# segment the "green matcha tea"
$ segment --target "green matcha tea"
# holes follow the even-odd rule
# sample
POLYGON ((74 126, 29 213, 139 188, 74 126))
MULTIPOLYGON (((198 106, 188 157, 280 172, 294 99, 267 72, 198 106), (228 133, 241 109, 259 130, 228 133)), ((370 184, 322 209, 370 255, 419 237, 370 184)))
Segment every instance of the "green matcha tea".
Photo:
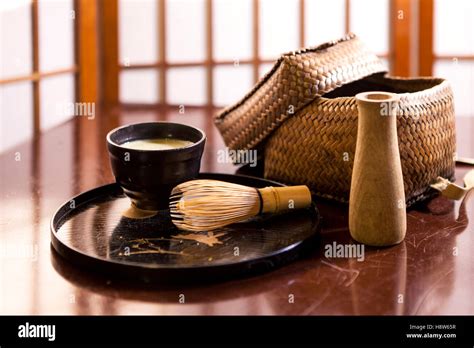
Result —
POLYGON ((153 138, 151 139, 141 139, 129 141, 121 144, 121 146, 129 149, 140 150, 165 150, 176 149, 186 147, 193 144, 193 142, 174 138, 153 138))

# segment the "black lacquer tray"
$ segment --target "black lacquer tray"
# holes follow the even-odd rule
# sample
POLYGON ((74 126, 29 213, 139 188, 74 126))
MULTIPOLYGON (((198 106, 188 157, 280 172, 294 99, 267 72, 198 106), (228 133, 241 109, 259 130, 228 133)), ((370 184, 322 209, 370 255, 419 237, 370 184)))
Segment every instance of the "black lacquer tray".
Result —
MULTIPOLYGON (((314 205, 310 208, 276 216, 262 216, 250 222, 234 224, 211 232, 194 233, 179 230, 175 228, 166 212, 159 212, 155 216, 142 219, 133 219, 122 215, 130 206, 130 201, 117 184, 108 184, 80 194, 61 206, 51 220, 51 235, 53 248, 63 257, 78 266, 102 273, 109 277, 137 280, 145 282, 187 282, 216 281, 270 270, 289 262, 314 249, 317 243, 320 221, 320 215, 314 205)), ((255 187, 276 186, 284 186, 282 184, 249 176, 202 173, 199 178, 222 180, 255 187)))

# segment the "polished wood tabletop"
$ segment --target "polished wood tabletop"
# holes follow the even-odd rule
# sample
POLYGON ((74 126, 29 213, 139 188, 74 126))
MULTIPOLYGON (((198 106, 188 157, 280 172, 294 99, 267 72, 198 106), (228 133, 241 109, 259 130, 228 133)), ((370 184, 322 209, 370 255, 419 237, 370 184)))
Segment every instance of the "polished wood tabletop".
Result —
MULTIPOLYGON (((212 121, 213 110, 206 108, 186 108, 184 115, 176 108, 169 107, 160 109, 117 109, 98 112, 94 119, 79 117, 42 134, 36 139, 0 154, 0 314, 152 314, 156 315, 187 314, 211 315, 216 314, 323 314, 327 315, 404 314, 474 314, 474 199, 457 202, 438 197, 409 210, 407 237, 401 244, 387 248, 366 248, 364 260, 325 257, 325 245, 334 243, 352 243, 348 229, 348 206, 320 200, 316 203, 323 218, 321 237, 310 256, 268 273, 219 283, 180 286, 146 285, 116 280, 77 267, 61 257, 50 246, 50 219, 59 206, 76 194, 113 181, 105 143, 105 136, 109 130, 123 124, 160 120, 188 123, 206 131, 208 138, 201 168, 202 172, 236 173, 237 168, 231 164, 217 162, 217 151, 224 148, 224 144, 212 121)), ((474 116, 457 119, 459 147, 473 149, 474 116)), ((462 184, 462 176, 473 167, 458 165, 456 169, 457 182, 462 184)))

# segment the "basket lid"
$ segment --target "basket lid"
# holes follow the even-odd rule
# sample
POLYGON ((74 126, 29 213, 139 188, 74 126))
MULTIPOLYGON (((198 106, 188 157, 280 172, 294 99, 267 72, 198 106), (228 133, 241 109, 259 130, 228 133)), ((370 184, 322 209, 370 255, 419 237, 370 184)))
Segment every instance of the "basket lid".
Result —
POLYGON ((315 99, 343 85, 363 78, 376 73, 387 72, 379 58, 367 49, 359 39, 351 33, 340 39, 325 43, 321 45, 283 54, 276 62, 272 69, 237 103, 219 112, 215 117, 215 123, 222 135, 227 146, 232 149, 242 150, 255 148, 262 141, 285 120, 295 114, 306 105, 315 99))

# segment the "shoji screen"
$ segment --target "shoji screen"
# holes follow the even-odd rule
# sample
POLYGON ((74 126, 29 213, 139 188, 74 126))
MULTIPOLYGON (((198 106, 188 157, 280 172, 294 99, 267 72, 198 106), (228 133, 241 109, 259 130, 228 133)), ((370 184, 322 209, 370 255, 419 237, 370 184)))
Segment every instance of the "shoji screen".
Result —
POLYGON ((455 2, 447 0, 435 0, 434 5, 434 64, 433 69, 434 75, 441 76, 448 78, 452 84, 454 90, 455 98, 456 114, 459 116, 474 116, 474 109, 472 100, 474 96, 474 2, 471 0, 456 0, 455 2), (456 7, 452 7, 455 3, 456 7))
POLYGON ((34 133, 51 128, 72 117, 67 106, 75 100, 74 75, 76 71, 74 55, 74 26, 75 14, 72 0, 33 0, 0 1, 0 115, 0 151, 14 146, 31 137, 34 133))
MULTIPOLYGON (((31 7, 27 0, 20 2, 0 2, 0 40, 1 44, 0 57, 0 79, 7 81, 23 76, 31 76, 33 70, 32 53, 31 7), (16 34, 12 35, 13 30, 16 34)), ((28 78, 13 82, 0 84, 0 151, 10 147, 32 136, 33 132, 33 84, 28 78)))
POLYGON ((268 71, 281 53, 319 44, 340 37, 349 31, 354 31, 363 38, 372 49, 386 60, 388 56, 389 30, 389 0, 157 0, 119 0, 120 58, 121 75, 120 98, 123 103, 141 104, 204 105, 224 106, 234 102, 244 95, 261 76, 268 71), (368 10, 371 14, 371 21, 367 21, 368 10))
POLYGON ((457 153, 459 157, 474 157, 474 141, 472 123, 463 117, 474 117, 474 108, 473 104, 474 92, 474 1, 466 0, 451 1, 447 0, 435 0, 433 6, 434 21, 433 44, 433 75, 447 78, 450 82, 454 91, 455 111, 457 118, 457 153))

